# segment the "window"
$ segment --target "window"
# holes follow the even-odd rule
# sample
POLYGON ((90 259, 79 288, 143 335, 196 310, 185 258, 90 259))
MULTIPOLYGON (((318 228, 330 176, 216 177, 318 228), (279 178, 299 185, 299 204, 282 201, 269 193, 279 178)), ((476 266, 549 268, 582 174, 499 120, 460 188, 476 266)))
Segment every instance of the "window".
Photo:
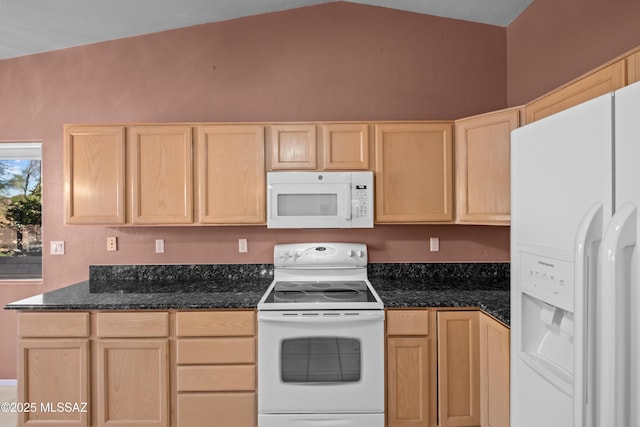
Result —
POLYGON ((23 143, 0 143, 0 280, 42 279, 42 260, 41 203, 42 193, 41 170, 41 143, 27 142, 23 143))

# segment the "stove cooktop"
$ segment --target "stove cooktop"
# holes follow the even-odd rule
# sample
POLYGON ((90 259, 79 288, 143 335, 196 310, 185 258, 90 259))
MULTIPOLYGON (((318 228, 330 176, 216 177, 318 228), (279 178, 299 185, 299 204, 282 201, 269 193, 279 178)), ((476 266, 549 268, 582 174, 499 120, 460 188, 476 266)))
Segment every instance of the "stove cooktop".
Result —
POLYGON ((273 303, 291 304, 306 303, 342 303, 365 302, 377 302, 365 281, 339 281, 335 282, 321 281, 283 281, 276 282, 264 302, 268 304, 273 303))

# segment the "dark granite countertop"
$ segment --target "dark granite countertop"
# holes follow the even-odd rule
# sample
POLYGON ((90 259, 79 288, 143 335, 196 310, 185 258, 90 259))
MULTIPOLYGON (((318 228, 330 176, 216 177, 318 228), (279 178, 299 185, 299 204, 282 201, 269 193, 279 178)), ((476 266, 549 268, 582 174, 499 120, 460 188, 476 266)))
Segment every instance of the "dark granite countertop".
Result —
MULTIPOLYGON (((90 280, 51 291, 9 304, 4 309, 27 310, 108 310, 149 309, 239 309, 254 308, 273 279, 269 265, 251 265, 239 273, 229 266, 133 266, 91 266, 90 280)), ((510 304, 509 279, 504 273, 504 265, 496 271, 493 264, 476 265, 462 264, 453 267, 449 264, 431 265, 426 272, 424 266, 402 265, 393 264, 388 267, 372 266, 369 271, 369 279, 387 308, 416 307, 477 307, 509 326, 510 304)))

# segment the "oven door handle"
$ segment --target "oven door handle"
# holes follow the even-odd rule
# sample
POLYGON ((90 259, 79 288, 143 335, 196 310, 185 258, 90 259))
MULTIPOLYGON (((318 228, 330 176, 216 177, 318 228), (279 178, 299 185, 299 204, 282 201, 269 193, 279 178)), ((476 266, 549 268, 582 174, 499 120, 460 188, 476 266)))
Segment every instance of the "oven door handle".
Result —
POLYGON ((270 323, 321 323, 333 323, 372 322, 384 320, 384 311, 380 310, 380 312, 363 313, 353 314, 324 314, 320 313, 316 314, 299 314, 285 315, 281 314, 277 315, 262 314, 258 313, 258 321, 270 323))

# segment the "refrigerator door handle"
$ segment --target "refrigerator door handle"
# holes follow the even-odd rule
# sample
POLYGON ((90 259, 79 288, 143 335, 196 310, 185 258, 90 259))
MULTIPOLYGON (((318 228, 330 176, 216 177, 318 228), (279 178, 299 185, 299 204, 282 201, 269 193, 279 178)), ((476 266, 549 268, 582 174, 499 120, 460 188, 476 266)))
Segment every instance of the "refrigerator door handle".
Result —
POLYGON ((603 206, 602 202, 597 202, 588 209, 579 224, 574 245, 574 281, 576 285, 574 289, 574 354, 573 423, 573 427, 593 427, 593 420, 592 411, 586 409, 593 404, 593 394, 594 362, 589 349, 594 348, 595 334, 593 330, 593 313, 594 293, 597 286, 597 275, 595 274, 598 244, 602 240, 603 228, 603 206))
POLYGON ((602 242, 599 254, 599 271, 597 295, 597 324, 596 328, 597 350, 597 408, 598 426, 617 427, 628 427, 630 410, 627 397, 629 358, 628 353, 625 349, 629 344, 628 324, 623 319, 629 314, 627 309, 629 296, 627 282, 631 273, 629 249, 637 245, 637 207, 631 203, 625 203, 616 213, 608 226, 602 242))

